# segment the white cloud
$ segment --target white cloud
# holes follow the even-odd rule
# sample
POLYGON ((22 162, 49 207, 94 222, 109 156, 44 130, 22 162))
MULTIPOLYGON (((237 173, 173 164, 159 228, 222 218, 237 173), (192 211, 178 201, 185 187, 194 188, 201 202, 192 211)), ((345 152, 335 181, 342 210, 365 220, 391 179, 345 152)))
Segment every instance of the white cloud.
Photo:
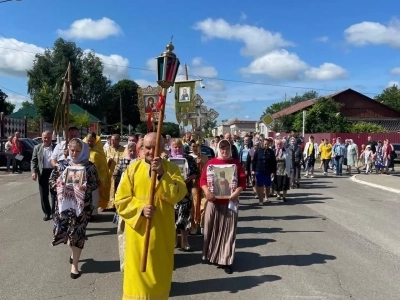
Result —
MULTIPOLYGON (((129 69, 127 68, 129 65, 129 61, 128 59, 116 54, 112 54, 108 56, 106 55, 95 53, 95 55, 101 59, 104 64, 104 68, 103 73, 106 77, 108 77, 114 81, 118 81, 124 79, 129 79, 129 69)), ((85 50, 85 52, 89 51, 90 50, 85 50)))
POLYGON ((101 40, 111 36, 117 36, 122 34, 122 30, 116 22, 108 18, 104 17, 102 19, 96 20, 89 18, 82 19, 74 21, 67 30, 58 29, 57 32, 60 36, 69 39, 92 40, 101 40))
POLYGON ((31 44, 22 42, 12 38, 0 38, 0 75, 10 76, 15 77, 27 77, 27 70, 32 68, 34 57, 36 53, 40 53, 44 52, 44 48, 31 44))
POLYGON ((250 117, 247 115, 244 116, 245 119, 249 119, 250 117))
MULTIPOLYGON (((12 38, 0 38, 0 75, 16 77, 27 77, 27 70, 32 68, 35 57, 35 54, 44 52, 44 48, 31 44, 19 41, 12 38)), ((104 63, 104 75, 114 80, 118 80, 126 78, 129 78, 129 71, 127 68, 129 65, 129 60, 117 54, 113 54, 108 56, 106 55, 95 53, 104 63)), ((91 50, 86 50, 83 52, 87 52, 91 50)))
POLYGON ((386 25, 376 22, 370 22, 366 21, 352 25, 344 31, 345 38, 348 43, 358 46, 362 46, 370 44, 373 45, 383 45, 383 44, 398 48, 400 47, 400 22, 398 19, 394 19, 386 25))
POLYGON ((15 107, 14 112, 18 111, 21 107, 23 102, 27 101, 31 101, 30 100, 29 96, 25 96, 4 91, 8 96, 7 101, 12 102, 10 103, 15 104, 15 107))
POLYGON ((265 55, 255 59, 248 67, 240 69, 243 74, 260 74, 267 75, 273 78, 282 79, 294 79, 298 77, 300 72, 305 71, 308 67, 306 63, 300 59, 297 55, 293 53, 289 53, 288 51, 282 49, 280 50, 276 50, 266 54, 265 55))
POLYGON ((387 87, 391 87, 395 85, 395 86, 400 87, 400 82, 398 81, 390 81, 387 86, 387 87))
POLYGON ((305 71, 305 74, 307 78, 314 80, 332 80, 342 78, 344 78, 348 76, 348 72, 343 68, 335 64, 331 63, 323 63, 323 64, 318 67, 319 68, 312 67, 305 71))
POLYGON ((145 88, 149 86, 153 86, 153 87, 157 86, 156 81, 152 82, 144 79, 136 79, 134 80, 140 87, 145 88))
POLYGON ((243 12, 241 12, 240 16, 240 20, 243 21, 245 21, 247 19, 247 15, 243 12))
POLYGON ((215 91, 223 91, 227 88, 225 88, 225 84, 222 81, 218 80, 208 80, 203 82, 205 86, 205 89, 215 91))
POLYGON ((396 67, 394 68, 390 71, 392 75, 400 75, 400 67, 396 67))
POLYGON ((153 57, 154 58, 149 58, 146 62, 146 69, 151 71, 156 72, 157 68, 157 60, 153 57))
POLYGON ((240 50, 242 54, 248 56, 259 56, 279 48, 294 45, 290 42, 285 40, 280 33, 273 33, 260 27, 236 24, 232 25, 222 19, 214 19, 208 18, 195 24, 194 29, 202 32, 204 40, 216 38, 230 40, 242 41, 246 46, 240 50))
POLYGON ((317 41, 324 43, 328 42, 329 38, 326 36, 323 36, 316 38, 316 42, 317 41))

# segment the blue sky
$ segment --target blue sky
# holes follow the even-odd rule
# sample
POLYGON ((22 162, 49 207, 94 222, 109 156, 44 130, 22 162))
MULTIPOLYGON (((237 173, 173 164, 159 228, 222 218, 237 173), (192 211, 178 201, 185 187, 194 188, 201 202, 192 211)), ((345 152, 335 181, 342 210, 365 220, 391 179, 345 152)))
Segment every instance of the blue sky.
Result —
MULTIPOLYGON (((8 94, 11 101, 18 105, 27 99, 26 88, 27 79, 25 70, 32 66, 33 54, 53 45, 56 38, 60 36, 76 42, 82 49, 93 49, 104 60, 106 73, 115 81, 125 78, 135 80, 141 85, 155 85, 155 73, 139 69, 153 70, 155 66, 154 58, 163 52, 172 34, 176 53, 182 62, 188 64, 190 78, 202 78, 206 88, 197 90, 209 108, 215 108, 220 114, 219 120, 237 117, 241 119, 257 120, 268 105, 287 98, 314 88, 322 95, 348 88, 352 88, 373 97, 389 85, 400 82, 400 16, 394 14, 400 12, 400 2, 395 0, 379 1, 342 1, 330 2, 313 0, 291 1, 230 0, 226 2, 218 1, 174 1, 168 2, 156 0, 149 1, 85 1, 23 0, 0 3, 0 88, 8 94)), ((168 97, 167 120, 176 122, 172 95, 168 97)))

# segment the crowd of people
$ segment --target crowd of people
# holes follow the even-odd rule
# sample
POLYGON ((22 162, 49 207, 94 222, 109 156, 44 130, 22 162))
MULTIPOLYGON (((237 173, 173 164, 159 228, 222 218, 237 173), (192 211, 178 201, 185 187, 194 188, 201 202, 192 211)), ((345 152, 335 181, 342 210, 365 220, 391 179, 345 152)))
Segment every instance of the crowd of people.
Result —
POLYGON ((247 188, 252 189, 260 205, 267 203, 272 196, 287 202, 287 191, 300 187, 301 172, 306 177, 313 177, 316 162, 319 157, 326 176, 330 170, 335 170, 337 176, 341 176, 344 164, 349 174, 355 167, 359 173, 364 169, 368 175, 373 164, 377 172, 386 172, 392 167, 394 150, 387 140, 375 142, 370 138, 366 146, 359 149, 350 139, 343 142, 338 138, 332 143, 325 139, 318 145, 312 135, 305 144, 302 138, 294 134, 287 137, 267 138, 261 135, 246 135, 242 140, 229 133, 211 140, 210 145, 215 154, 214 159, 202 154, 200 150, 205 141, 196 141, 192 134, 188 133, 181 139, 173 139, 169 136, 163 136, 156 150, 156 133, 129 136, 126 147, 120 145, 120 135, 111 135, 104 146, 96 133, 90 133, 82 140, 78 138, 79 130, 75 127, 70 127, 68 143, 62 142, 54 146, 52 142, 52 133, 47 131, 42 134, 43 143, 35 146, 31 163, 32 179, 38 181, 44 220, 54 220, 52 245, 67 244, 72 248, 69 260, 71 265, 70 276, 74 280, 80 277, 79 260, 86 241, 86 226, 99 213, 110 211, 114 213, 114 222, 117 226, 116 244, 119 250, 121 271, 124 275, 123 299, 168 299, 173 271, 174 247, 187 252, 191 251, 189 234, 204 235, 202 258, 204 263, 215 265, 227 274, 233 273, 239 199, 241 192, 247 188), (143 254, 147 219, 151 219, 149 254, 146 272, 141 272, 141 261, 143 254), (149 204, 152 173, 156 174, 156 180, 153 204, 149 204), (72 173, 75 179, 71 181, 67 180, 72 173))

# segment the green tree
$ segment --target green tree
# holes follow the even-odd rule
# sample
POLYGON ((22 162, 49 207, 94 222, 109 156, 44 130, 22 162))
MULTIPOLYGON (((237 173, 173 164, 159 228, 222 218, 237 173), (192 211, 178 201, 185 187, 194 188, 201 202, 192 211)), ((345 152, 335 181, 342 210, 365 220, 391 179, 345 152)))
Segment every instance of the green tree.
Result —
POLYGON ((81 126, 85 128, 89 127, 92 123, 89 114, 86 112, 82 113, 78 113, 70 112, 70 124, 72 125, 79 126, 77 127, 81 126))
POLYGON ((392 86, 385 89, 383 91, 381 94, 375 96, 374 99, 379 102, 384 104, 398 111, 400 111, 400 90, 398 86, 396 85, 392 85, 392 86))
POLYGON ((57 92, 55 88, 51 88, 48 83, 43 83, 41 88, 36 89, 33 95, 33 104, 36 108, 37 114, 46 122, 52 123, 54 119, 54 113, 56 110, 57 103, 59 98, 59 92, 57 92))
POLYGON ((373 133, 386 133, 387 131, 385 128, 380 125, 366 122, 359 122, 361 123, 356 123, 351 125, 350 130, 350 132, 355 133, 366 133, 364 132, 373 133))
POLYGON ((138 96, 137 92, 138 86, 134 81, 125 79, 120 81, 113 85, 110 92, 110 96, 106 102, 102 107, 107 120, 107 123, 110 124, 120 123, 120 96, 121 98, 123 114, 123 124, 126 126, 131 125, 135 128, 140 122, 140 114, 138 106, 138 96))
POLYGON ((15 105, 7 100, 8 96, 6 93, 4 93, 0 88, 0 112, 2 112, 6 115, 12 114, 15 108, 15 105))
POLYGON ((171 122, 164 122, 163 125, 163 131, 162 133, 166 135, 170 135, 172 137, 179 137, 180 135, 179 129, 179 125, 175 123, 171 122))
MULTIPOLYGON (((205 134, 206 137, 208 137, 212 136, 212 129, 216 127, 217 126, 217 122, 216 120, 212 121, 208 121, 210 120, 206 121, 206 122, 203 127, 205 134)), ((179 134, 178 135, 179 137, 179 134)))
MULTIPOLYGON (((312 90, 306 92, 301 95, 296 95, 292 97, 287 100, 282 101, 271 104, 262 114, 261 118, 268 114, 274 114, 284 109, 301 102, 313 99, 318 98, 318 93, 312 90)), ((276 132, 289 132, 294 129, 293 125, 295 120, 295 115, 283 115, 285 116, 280 116, 278 120, 276 120, 272 128, 276 132)))
POLYGON ((103 65, 99 57, 95 56, 93 52, 86 53, 73 42, 69 42, 60 38, 55 41, 52 49, 47 49, 44 53, 36 54, 32 69, 27 71, 28 79, 28 92, 34 100, 36 93, 43 89, 44 84, 47 84, 50 89, 54 89, 60 94, 63 83, 63 78, 67 69, 68 62, 71 62, 72 69, 71 76, 71 82, 74 96, 73 101, 93 114, 100 116, 99 113, 104 112, 103 105, 110 89, 111 83, 103 74, 103 65))
MULTIPOLYGON (((330 98, 321 98, 307 111, 305 123, 305 131, 308 133, 341 132, 349 132, 351 127, 351 123, 345 118, 340 115, 340 109, 341 105, 330 98)), ((293 125, 293 129, 298 132, 302 131, 303 123, 303 112, 296 113, 295 119, 293 125)))

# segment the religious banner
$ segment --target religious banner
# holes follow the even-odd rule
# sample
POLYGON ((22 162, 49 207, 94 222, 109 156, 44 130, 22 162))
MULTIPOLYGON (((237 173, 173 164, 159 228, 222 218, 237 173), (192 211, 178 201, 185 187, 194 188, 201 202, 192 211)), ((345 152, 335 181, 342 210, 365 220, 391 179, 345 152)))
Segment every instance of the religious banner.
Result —
POLYGON ((147 86, 149 87, 143 88, 139 87, 137 91, 138 95, 138 102, 137 104, 139 109, 140 115, 140 120, 143 122, 147 122, 148 127, 158 120, 159 111, 160 111, 159 103, 161 103, 160 99, 161 91, 161 87, 157 86, 158 87, 147 86))
POLYGON ((196 93, 196 81, 183 81, 179 82, 175 82, 175 107, 176 117, 179 125, 182 121, 185 127, 188 125, 188 119, 187 114, 194 111, 194 105, 193 101, 195 97, 196 93))

